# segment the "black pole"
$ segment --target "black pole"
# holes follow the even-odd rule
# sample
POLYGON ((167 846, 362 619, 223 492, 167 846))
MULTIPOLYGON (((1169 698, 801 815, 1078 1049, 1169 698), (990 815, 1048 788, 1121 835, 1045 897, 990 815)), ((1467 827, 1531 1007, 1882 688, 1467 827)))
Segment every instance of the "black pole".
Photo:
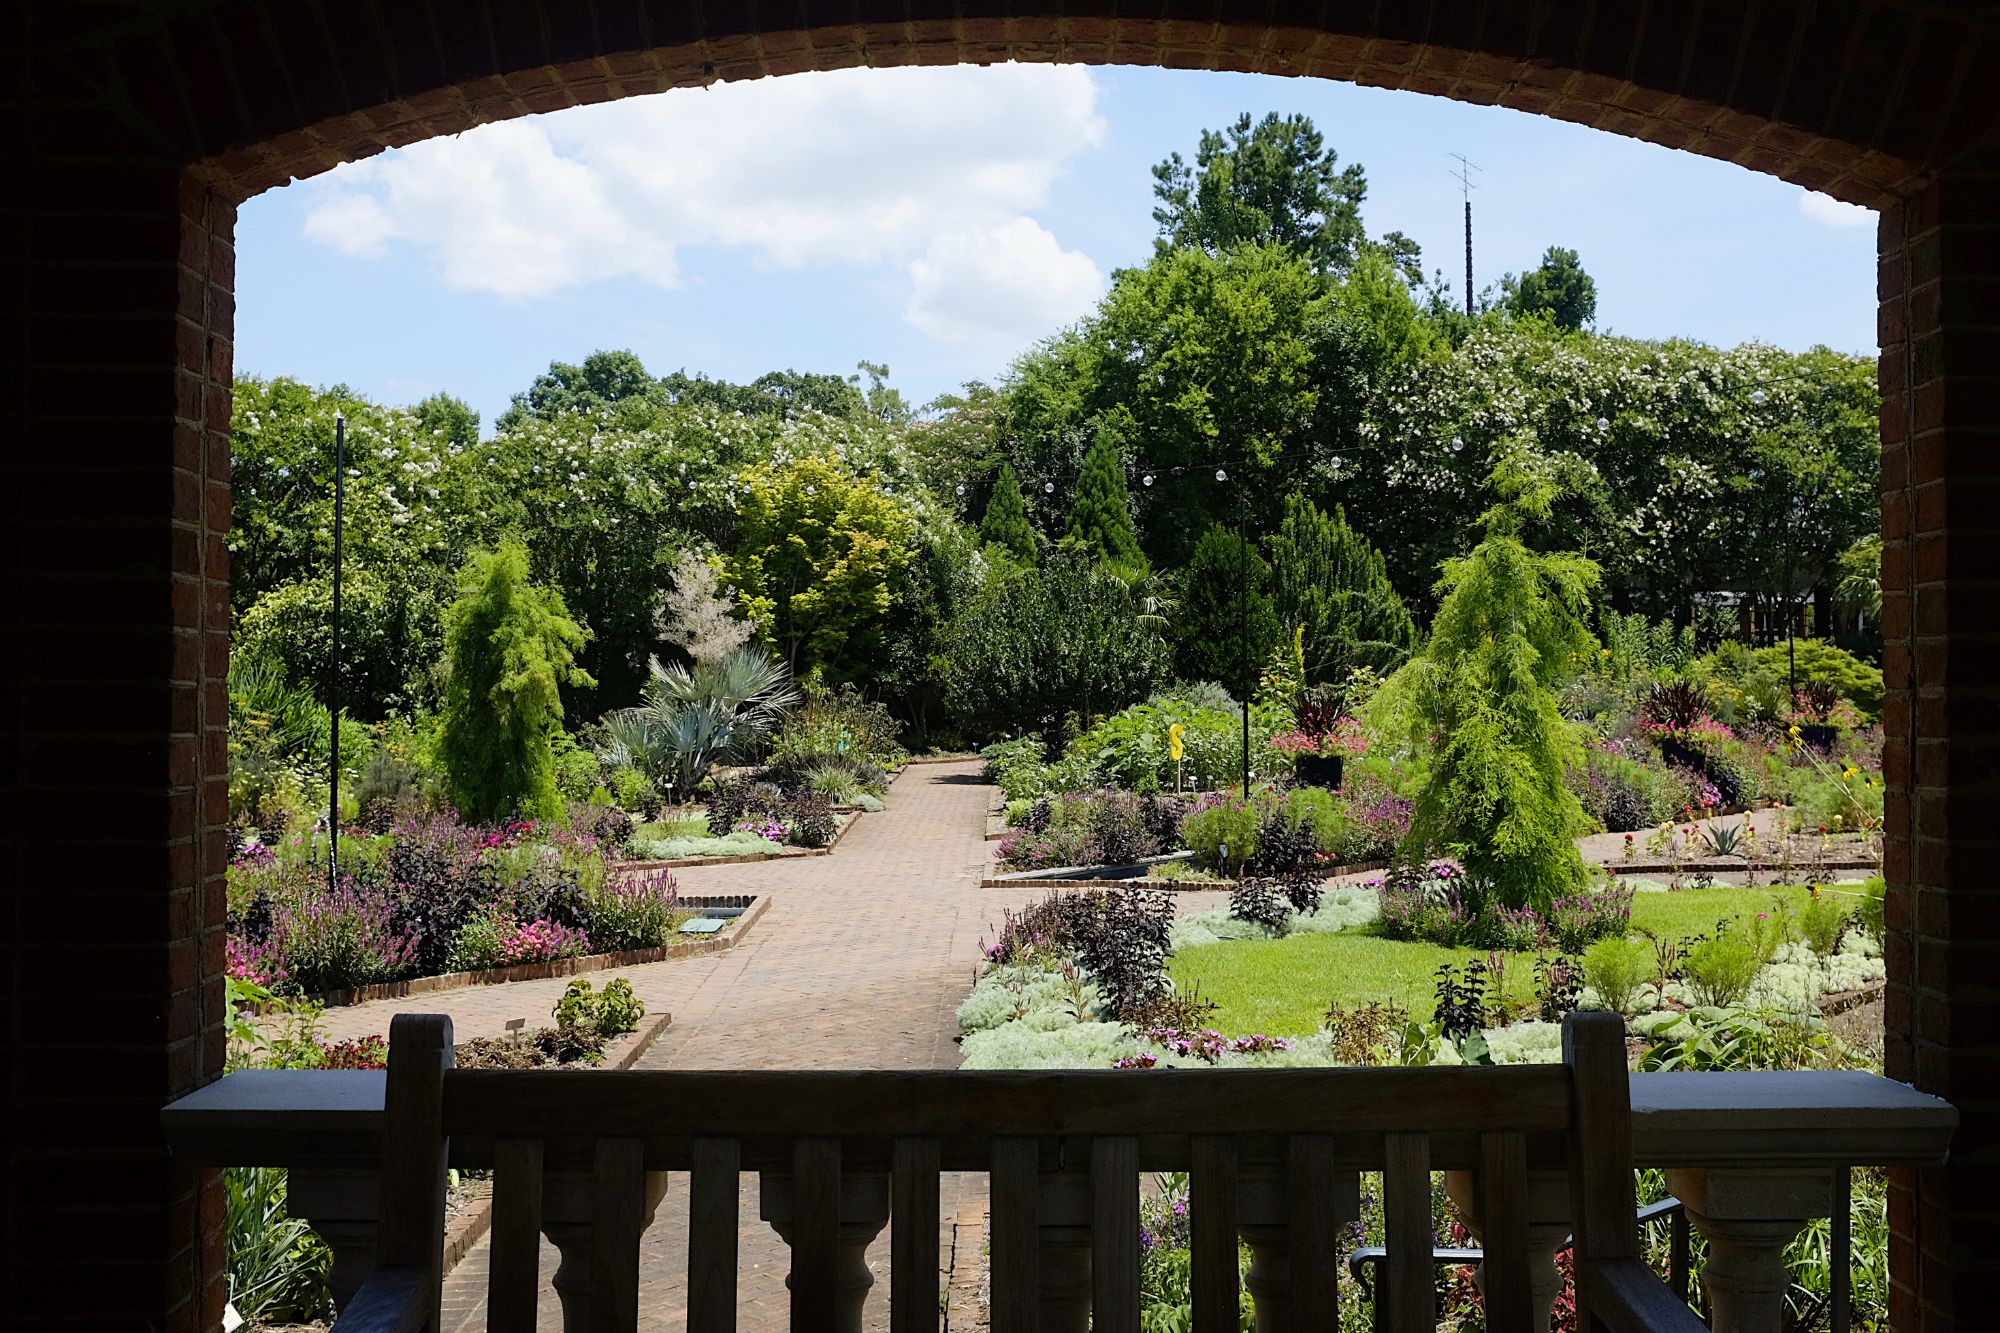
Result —
POLYGON ((1465 308, 1468 316, 1473 316, 1473 238, 1471 205, 1468 197, 1464 204, 1465 224, 1465 308))
POLYGON ((329 892, 336 884, 339 829, 341 686, 341 627, 345 458, 344 447, 344 415, 337 411, 335 419, 336 437, 332 574, 332 647, 329 671, 330 683, 330 784, 329 827, 330 841, 328 875, 329 892))
POLYGON ((1250 736, 1249 713, 1251 694, 1249 627, 1247 602, 1248 558, 1246 511, 1247 505, 1241 476, 1237 480, 1239 499, 1239 627, 1240 661, 1244 693, 1242 701, 1242 791, 1247 802, 1250 788, 1250 736))

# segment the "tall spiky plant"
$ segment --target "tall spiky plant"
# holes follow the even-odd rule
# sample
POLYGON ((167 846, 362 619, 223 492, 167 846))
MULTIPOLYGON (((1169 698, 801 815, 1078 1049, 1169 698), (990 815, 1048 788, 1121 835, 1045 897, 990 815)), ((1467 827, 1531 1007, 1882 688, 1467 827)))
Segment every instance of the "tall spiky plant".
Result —
POLYGON ((671 781, 679 793, 692 792, 717 761, 741 756, 778 725, 802 699, 784 665, 759 648, 742 646, 716 658, 663 666, 656 657, 649 662, 649 677, 641 704, 607 716, 609 757, 635 763, 659 781, 671 781))

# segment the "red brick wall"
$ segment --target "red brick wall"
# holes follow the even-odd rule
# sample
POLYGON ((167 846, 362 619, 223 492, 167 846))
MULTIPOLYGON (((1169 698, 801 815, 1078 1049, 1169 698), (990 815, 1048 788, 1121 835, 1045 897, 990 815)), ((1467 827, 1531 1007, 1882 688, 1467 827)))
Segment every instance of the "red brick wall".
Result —
POLYGON ((14 0, 0 29, 0 242, 4 243, 0 509, 7 592, 0 606, 0 945, 9 1025, 0 1190, 0 1327, 212 1328, 220 1308, 220 1207, 214 1186, 169 1163, 156 1130, 157 1107, 218 1073, 225 746, 227 429, 233 311, 232 200, 360 155, 489 120, 687 84, 853 65, 1051 59, 1235 69, 1337 78, 1516 107, 1719 157, 1888 210, 1881 230, 1888 660, 1892 1071, 1957 1099, 1968 1115, 1953 1171, 1898 1182, 1895 1263, 1900 1327, 1944 1329, 1981 1270, 1969 1250, 1994 1230, 1995 1045, 2000 902, 1991 886, 2000 677, 1992 532, 2000 339, 2000 187, 1964 169, 1932 186, 1930 163, 1957 162, 2000 122, 1994 21, 1914 0, 1770 0, 1750 8, 1683 1, 1485 0, 1454 5, 1278 5, 1253 23, 1166 0, 1072 0, 1052 19, 1043 0, 918 0, 827 9, 621 0, 586 5, 348 0, 335 10, 286 0, 134 0, 116 5, 14 0))
MULTIPOLYGON (((160 1105, 219 1075, 226 752, 228 441, 233 210, 172 165, 51 155, 7 176, 39 202, 16 236, 22 281, 10 290, 8 332, 28 331, 9 362, 11 429, 6 442, 5 790, 4 933, 8 1027, 5 1159, 0 1165, 0 1328, 213 1329, 225 1298, 219 1185, 167 1160, 157 1124, 160 1105)), ((112 139, 122 126, 86 125, 112 139)))
POLYGON ((1891 1194, 1893 1310, 1898 1328, 1952 1329, 1956 1311, 1986 1308, 1984 1250, 2000 1226, 2000 861, 2000 159, 1983 167, 1960 167, 1883 216, 1880 233, 1880 376, 1882 388, 1886 775, 1888 779, 1888 1073, 1953 1100, 1964 1117, 1948 1169, 1901 1174, 1891 1194))

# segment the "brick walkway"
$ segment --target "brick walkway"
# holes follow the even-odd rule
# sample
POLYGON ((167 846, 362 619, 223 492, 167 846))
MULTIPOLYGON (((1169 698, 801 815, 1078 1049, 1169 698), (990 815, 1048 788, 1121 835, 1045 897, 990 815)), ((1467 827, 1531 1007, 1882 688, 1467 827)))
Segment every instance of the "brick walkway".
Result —
MULTIPOLYGON (((983 831, 994 791, 978 782, 978 762, 910 766, 894 783, 885 812, 863 816, 831 856, 677 871, 683 893, 767 894, 773 903, 737 948, 723 953, 592 975, 598 985, 615 975, 628 977, 650 1012, 671 1011, 674 1025, 639 1065, 643 1068, 919 1068, 957 1065, 955 1007, 973 982, 980 939, 1005 905, 1033 896, 976 888, 991 859, 983 831)), ((332 1011, 325 1026, 333 1037, 386 1032, 391 1014, 406 1010, 450 1013, 459 1038, 501 1033, 510 1018, 544 1021, 566 978, 440 993, 332 1011)), ((642 1244, 642 1323, 647 1330, 685 1327, 686 1181, 676 1176, 642 1244)), ((785 1249, 757 1216, 757 1179, 746 1176, 741 1205, 740 1328, 755 1333, 786 1328, 785 1249)), ((447 1281, 445 1329, 482 1329, 487 1249, 482 1243, 447 1281)), ((944 1214, 983 1194, 983 1181, 945 1181, 944 1214)), ((556 1255, 544 1245, 542 1328, 560 1327, 553 1291, 546 1286, 556 1255)), ((869 1327, 887 1327, 885 1283, 870 1296, 869 1327)), ((870 1251, 871 1268, 886 1272, 887 1231, 870 1251)))

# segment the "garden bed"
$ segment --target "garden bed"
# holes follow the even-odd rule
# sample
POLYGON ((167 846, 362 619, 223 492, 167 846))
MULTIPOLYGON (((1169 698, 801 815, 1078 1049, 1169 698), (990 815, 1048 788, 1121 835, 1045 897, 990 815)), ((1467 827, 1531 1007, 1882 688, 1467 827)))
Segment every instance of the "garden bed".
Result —
POLYGON ((786 846, 770 852, 735 855, 662 859, 620 860, 613 867, 615 872, 641 871, 757 863, 776 860, 818 857, 830 855, 861 816, 869 812, 856 808, 849 812, 845 811, 831 840, 824 847, 812 848, 786 846))
POLYGON ((769 898, 761 895, 731 895, 725 896, 679 898, 680 905, 693 909, 714 908, 737 913, 722 930, 710 935, 680 940, 656 947, 582 956, 499 968, 412 978, 328 992, 310 997, 326 1007, 345 1007, 383 999, 400 998, 474 986, 509 984, 632 966, 727 950, 733 946, 768 907, 769 898))

